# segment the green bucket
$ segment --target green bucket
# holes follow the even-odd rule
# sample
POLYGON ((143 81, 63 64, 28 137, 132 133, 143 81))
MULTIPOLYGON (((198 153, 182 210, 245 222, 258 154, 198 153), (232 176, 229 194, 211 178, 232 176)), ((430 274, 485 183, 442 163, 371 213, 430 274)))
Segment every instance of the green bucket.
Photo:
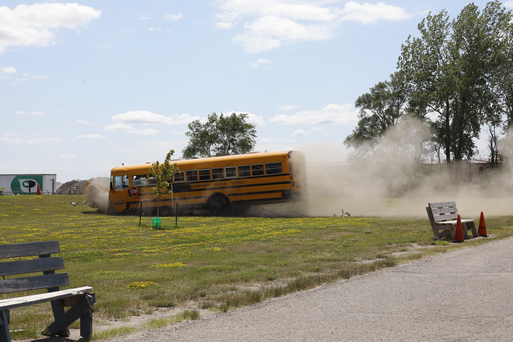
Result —
POLYGON ((153 218, 153 228, 160 228, 161 226, 161 218, 159 217, 155 218, 153 218))

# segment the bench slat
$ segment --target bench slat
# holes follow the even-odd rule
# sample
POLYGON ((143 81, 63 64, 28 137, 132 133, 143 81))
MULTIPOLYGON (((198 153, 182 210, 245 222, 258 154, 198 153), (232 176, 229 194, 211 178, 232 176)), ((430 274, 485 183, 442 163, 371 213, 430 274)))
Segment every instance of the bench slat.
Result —
POLYGON ((56 292, 52 292, 40 294, 14 298, 0 300, 0 310, 12 309, 13 308, 31 305, 61 299, 92 292, 92 287, 82 287, 78 288, 63 290, 56 292))
POLYGON ((458 211, 456 207, 446 207, 444 208, 433 208, 431 209, 434 215, 438 214, 453 213, 457 213, 458 211))
POLYGON ((459 214, 449 214, 445 215, 433 215, 436 222, 442 221, 453 220, 457 219, 458 215, 459 214))
POLYGON ((60 273, 58 274, 52 274, 39 276, 15 278, 0 280, 0 294, 34 290, 41 289, 45 289, 54 287, 69 286, 69 281, 67 273, 60 273))
MULTIPOLYGON (((452 220, 448 221, 444 221, 438 222, 435 224, 444 225, 455 225, 457 224, 457 220, 452 220)), ((460 219, 461 223, 463 224, 471 222, 475 222, 475 220, 469 219, 460 219)))
POLYGON ((59 270, 64 269, 64 263, 62 257, 54 257, 50 258, 42 258, 9 262, 4 262, 0 263, 0 276, 23 274, 25 273, 42 272, 54 270, 59 270))
POLYGON ((55 254, 60 253, 60 249, 58 241, 45 241, 41 242, 24 243, 16 244, 0 245, 0 258, 11 258, 31 256, 35 256, 49 254, 55 254))
POLYGON ((441 207, 445 207, 456 206, 456 204, 453 200, 452 202, 440 202, 428 203, 429 207, 434 208, 441 207))

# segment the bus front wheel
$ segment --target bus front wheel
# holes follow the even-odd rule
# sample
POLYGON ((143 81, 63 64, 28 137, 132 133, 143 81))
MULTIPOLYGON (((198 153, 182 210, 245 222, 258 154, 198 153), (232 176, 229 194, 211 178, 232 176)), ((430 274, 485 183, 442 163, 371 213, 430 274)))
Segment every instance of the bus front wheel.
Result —
POLYGON ((227 215, 229 211, 230 203, 228 199, 225 195, 216 194, 218 195, 213 195, 208 199, 207 204, 208 209, 212 216, 223 216, 227 215))

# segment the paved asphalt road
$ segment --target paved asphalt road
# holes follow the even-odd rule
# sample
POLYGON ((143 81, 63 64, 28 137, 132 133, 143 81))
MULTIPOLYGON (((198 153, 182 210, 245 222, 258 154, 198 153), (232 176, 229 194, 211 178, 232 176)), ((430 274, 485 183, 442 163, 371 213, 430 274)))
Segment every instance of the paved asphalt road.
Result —
POLYGON ((109 342, 152 341, 405 341, 513 341, 513 238, 428 258, 306 291, 271 300, 246 308, 149 332, 141 332, 110 339, 109 342))

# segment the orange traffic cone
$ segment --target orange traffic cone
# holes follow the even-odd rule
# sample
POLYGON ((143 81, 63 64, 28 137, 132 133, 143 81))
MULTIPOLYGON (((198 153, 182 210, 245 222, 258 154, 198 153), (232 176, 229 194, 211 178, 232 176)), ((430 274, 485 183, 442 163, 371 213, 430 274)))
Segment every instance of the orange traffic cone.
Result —
POLYGON ((462 227, 460 215, 458 215, 458 217, 455 232, 452 242, 463 242, 464 240, 463 232, 462 227))
POLYGON ((478 236, 487 237, 488 237, 487 233, 486 228, 484 217, 484 215, 482 211, 481 213, 479 225, 478 232, 478 236))
POLYGON ((37 185, 37 195, 41 195, 41 191, 38 182, 37 185))

